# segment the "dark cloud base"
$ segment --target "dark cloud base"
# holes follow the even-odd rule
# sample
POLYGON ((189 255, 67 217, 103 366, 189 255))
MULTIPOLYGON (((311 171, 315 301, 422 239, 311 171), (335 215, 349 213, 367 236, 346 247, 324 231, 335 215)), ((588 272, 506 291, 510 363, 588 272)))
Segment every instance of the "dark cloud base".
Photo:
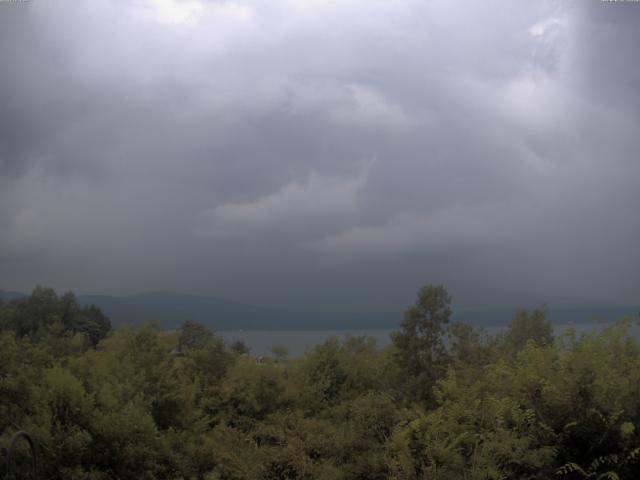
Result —
POLYGON ((37 283, 78 291, 122 294, 158 290, 212 294, 256 304, 351 309, 404 307, 421 283, 446 283, 463 306, 541 302, 637 304, 640 287, 640 236, 639 85, 640 6, 615 2, 538 2, 523 7, 504 2, 351 2, 299 5, 286 1, 204 3, 184 23, 186 2, 164 10, 103 0, 80 5, 59 1, 0 5, 0 288, 27 291, 37 283))

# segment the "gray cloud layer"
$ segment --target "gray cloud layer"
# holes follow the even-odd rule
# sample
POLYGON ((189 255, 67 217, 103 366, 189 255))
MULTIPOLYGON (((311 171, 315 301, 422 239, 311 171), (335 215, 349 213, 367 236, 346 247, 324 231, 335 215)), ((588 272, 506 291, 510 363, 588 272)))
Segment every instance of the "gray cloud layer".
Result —
POLYGON ((640 61, 640 6, 634 3, 580 2, 487 2, 402 0, 299 1, 291 0, 209 2, 93 0, 89 2, 38 1, 0 4, 0 288, 29 289, 37 282, 80 291, 123 293, 157 289, 199 292, 270 304, 397 308, 411 300, 417 286, 426 282, 446 282, 461 303, 480 305, 530 301, 637 302, 640 297, 640 135, 640 61))

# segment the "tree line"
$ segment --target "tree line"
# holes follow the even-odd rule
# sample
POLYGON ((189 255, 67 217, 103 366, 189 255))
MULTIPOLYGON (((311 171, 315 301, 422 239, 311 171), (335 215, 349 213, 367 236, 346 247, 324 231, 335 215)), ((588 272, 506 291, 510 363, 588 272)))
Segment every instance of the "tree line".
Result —
MULTIPOLYGON (((113 330, 107 317, 96 307, 79 307, 72 292, 58 297, 53 290, 39 287, 28 297, 0 304, 0 448, 5 453, 13 432, 26 429, 36 441, 41 461, 40 479, 207 479, 211 480, 348 479, 623 479, 640 478, 640 345, 633 333, 639 318, 626 317, 603 331, 579 335, 571 329, 555 337, 544 309, 517 312, 507 330, 494 336, 465 323, 452 323, 451 297, 444 286, 430 285, 421 288, 388 346, 382 349, 369 337, 330 338, 298 358, 288 358, 284 349, 274 349, 274 357, 257 361, 242 343, 228 344, 208 327, 187 321, 176 331, 164 331, 155 323, 113 330)), ((27 451, 17 451, 17 463, 26 462, 27 451)))

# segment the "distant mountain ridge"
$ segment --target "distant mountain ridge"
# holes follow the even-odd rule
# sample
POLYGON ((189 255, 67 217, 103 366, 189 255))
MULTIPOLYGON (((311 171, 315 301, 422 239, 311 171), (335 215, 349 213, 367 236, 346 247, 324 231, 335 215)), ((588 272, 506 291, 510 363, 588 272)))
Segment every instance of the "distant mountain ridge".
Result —
POLYGON ((115 325, 129 323, 136 324, 151 320, 158 320, 166 328, 175 328, 185 320, 194 320, 216 330, 304 330, 393 328, 398 325, 401 315, 387 312, 365 313, 326 313, 250 305, 211 297, 186 294, 155 292, 126 297, 120 297, 97 295, 82 295, 78 297, 80 304, 94 304, 101 308, 112 320, 115 325))
MULTIPOLYGON (((130 296, 77 295, 80 305, 96 305, 110 318, 114 326, 126 324, 139 324, 152 320, 159 321, 165 329, 177 328, 184 320, 196 321, 216 330, 290 330, 393 329, 399 327, 404 311, 390 312, 321 312, 257 306, 204 296, 164 292, 154 292, 130 296)), ((549 317, 552 322, 560 324, 616 320, 627 314, 638 314, 640 306, 603 305, 599 306, 579 306, 549 307, 549 317)), ((465 321, 477 326, 499 326, 508 324, 518 309, 514 307, 456 308, 454 304, 454 320, 465 321)), ((26 296, 22 292, 0 291, 0 299, 5 301, 26 296)))
POLYGON ((25 294, 20 292, 10 291, 6 291, 0 290, 0 300, 4 301, 8 301, 26 296, 28 296, 25 294))

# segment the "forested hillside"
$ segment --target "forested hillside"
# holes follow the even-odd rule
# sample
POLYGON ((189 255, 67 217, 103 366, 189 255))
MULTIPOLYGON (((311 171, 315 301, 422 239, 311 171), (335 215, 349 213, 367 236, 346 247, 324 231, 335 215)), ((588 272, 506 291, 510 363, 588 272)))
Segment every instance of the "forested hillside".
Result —
POLYGON ((288 358, 284 349, 274 349, 274 358, 256 359, 240 344, 229 345, 203 325, 186 321, 177 331, 164 331, 155 324, 112 330, 109 321, 97 307, 79 307, 72 293, 59 297, 51 290, 39 288, 30 296, 0 304, 0 447, 5 453, 12 435, 22 428, 35 438, 40 456, 40 479, 366 479, 525 479, 640 478, 640 345, 631 331, 640 319, 629 316, 603 332, 579 337, 572 330, 554 338, 544 310, 517 312, 505 333, 491 337, 469 325, 451 322, 451 298, 443 286, 428 286, 421 289, 389 347, 381 349, 368 337, 330 339, 299 358, 288 358))

